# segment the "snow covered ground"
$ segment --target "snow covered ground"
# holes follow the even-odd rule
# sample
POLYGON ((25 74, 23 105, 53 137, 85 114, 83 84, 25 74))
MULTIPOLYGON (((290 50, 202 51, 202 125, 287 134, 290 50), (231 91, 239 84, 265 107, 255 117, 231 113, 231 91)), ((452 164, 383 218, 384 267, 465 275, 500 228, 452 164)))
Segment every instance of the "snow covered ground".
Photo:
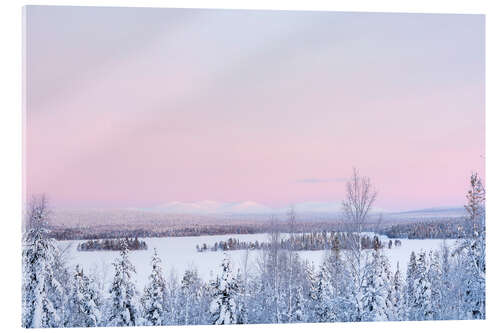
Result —
MULTIPOLYGON (((164 272, 167 278, 172 270, 181 278, 184 271, 189 268, 196 268, 201 277, 206 281, 215 277, 219 272, 224 255, 222 251, 213 252, 209 251, 200 253, 196 250, 196 246, 205 243, 210 246, 217 241, 226 240, 231 237, 244 241, 268 241, 268 234, 253 234, 249 235, 229 235, 186 237, 156 238, 144 238, 148 246, 148 251, 130 251, 130 260, 135 265, 137 272, 137 286, 142 290, 151 271, 150 261, 155 247, 163 263, 164 272)), ((86 271, 97 274, 109 284, 113 276, 113 270, 112 263, 120 252, 114 251, 99 251, 79 252, 76 248, 80 241, 59 241, 61 247, 69 246, 68 260, 71 268, 78 264, 86 271)), ((391 266, 394 270, 398 261, 404 274, 412 251, 429 250, 439 250, 444 241, 439 239, 412 240, 402 239, 402 246, 384 250, 390 260, 391 266)), ((310 262, 316 267, 321 263, 325 254, 324 251, 298 251, 299 255, 310 262)), ((242 266, 245 250, 227 251, 235 268, 242 266)), ((260 250, 249 251, 248 269, 255 271, 258 259, 261 254, 260 250)), ((451 247, 456 242, 450 239, 445 242, 451 247)), ((385 244, 388 240, 385 236, 380 237, 385 244)))

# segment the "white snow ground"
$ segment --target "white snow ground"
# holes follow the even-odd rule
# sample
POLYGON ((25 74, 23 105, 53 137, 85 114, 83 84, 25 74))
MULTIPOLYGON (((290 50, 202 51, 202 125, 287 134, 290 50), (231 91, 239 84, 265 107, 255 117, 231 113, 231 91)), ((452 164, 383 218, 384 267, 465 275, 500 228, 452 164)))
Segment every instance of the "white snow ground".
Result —
MULTIPOLYGON (((137 273, 136 277, 138 289, 142 291, 151 270, 150 261, 155 247, 162 261, 164 273, 167 279, 172 270, 181 278, 185 270, 189 268, 196 268, 201 278, 207 281, 214 278, 218 273, 225 253, 221 251, 214 252, 210 251, 200 253, 196 251, 196 245, 206 244, 211 247, 216 241, 226 240, 231 237, 244 241, 268 241, 268 234, 254 234, 250 235, 229 235, 186 237, 156 238, 143 238, 148 246, 148 250, 130 252, 130 260, 135 265, 137 273)), ((107 286, 113 278, 113 268, 112 263, 119 253, 118 251, 93 251, 85 252, 77 251, 76 247, 80 241, 59 241, 61 247, 69 246, 68 260, 71 268, 78 264, 86 271, 97 274, 106 281, 107 286)), ((398 263, 404 275, 412 251, 418 252, 422 249, 429 250, 439 250, 444 241, 439 239, 411 240, 401 238, 402 246, 384 250, 390 261, 393 271, 398 263)), ((323 261, 324 251, 298 251, 300 256, 317 266, 323 261)), ((227 251, 235 268, 241 267, 245 253, 245 250, 227 251)), ((260 250, 249 251, 248 270, 255 270, 260 253, 260 250)), ((450 246, 455 245, 455 240, 449 239, 445 242, 450 246)), ((382 241, 387 242, 388 240, 385 236, 381 236, 382 241)))

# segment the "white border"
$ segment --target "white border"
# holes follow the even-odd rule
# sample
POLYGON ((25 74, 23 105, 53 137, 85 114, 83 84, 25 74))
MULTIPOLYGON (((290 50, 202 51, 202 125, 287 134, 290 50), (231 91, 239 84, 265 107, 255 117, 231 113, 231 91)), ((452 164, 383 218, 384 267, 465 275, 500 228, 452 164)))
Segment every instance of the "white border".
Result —
MULTIPOLYGON (((251 9, 322 10, 378 12, 457 13, 486 14, 486 139, 487 235, 488 239, 487 252, 487 321, 468 321, 377 323, 265 325, 251 325, 234 327, 171 327, 156 328, 156 332, 167 329, 172 332, 226 332, 230 330, 250 332, 256 329, 271 329, 276 332, 298 333, 311 328, 318 332, 329 332, 333 330, 383 332, 417 332, 442 329, 456 332, 487 331, 497 326, 499 319, 498 266, 495 262, 498 246, 495 242, 499 233, 500 209, 496 202, 500 202, 500 164, 497 144, 500 140, 499 94, 500 90, 499 71, 500 12, 498 8, 498 1, 462 0, 441 1, 437 0, 359 0, 325 1, 315 0, 266 0, 225 1, 219 0, 156 0, 134 1, 130 0, 70 1, 51 0, 35 1, 1 0, 0 5, 0 43, 1 47, 0 60, 0 221, 3 226, 0 253, 0 328, 7 331, 20 330, 20 254, 22 163, 21 145, 22 141, 22 68, 22 6, 26 4, 43 5, 59 5, 149 7, 218 8, 251 9)), ((119 332, 124 330, 113 328, 99 328, 92 331, 119 332)), ((155 328, 130 328, 135 331, 155 330, 155 328)), ((62 332, 67 329, 57 329, 62 332)))

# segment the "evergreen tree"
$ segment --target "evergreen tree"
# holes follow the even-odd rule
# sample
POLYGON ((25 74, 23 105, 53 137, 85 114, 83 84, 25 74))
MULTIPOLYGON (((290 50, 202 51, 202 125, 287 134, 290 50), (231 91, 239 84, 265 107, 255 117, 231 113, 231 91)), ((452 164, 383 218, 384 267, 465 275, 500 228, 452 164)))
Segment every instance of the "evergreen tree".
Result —
POLYGON ((317 306, 318 302, 317 281, 317 276, 314 270, 314 266, 306 260, 304 264, 305 284, 304 292, 306 305, 305 307, 307 310, 304 321, 311 322, 317 322, 315 310, 317 306))
POLYGON ((109 320, 108 319, 109 326, 134 326, 140 324, 140 314, 137 299, 138 295, 135 284, 133 280, 133 275, 136 271, 129 259, 129 250, 124 242, 119 256, 113 264, 115 272, 114 278, 110 289, 111 299, 111 312, 109 320))
POLYGON ((164 324, 163 319, 164 317, 163 312, 165 311, 164 304, 164 299, 166 295, 166 287, 161 265, 161 260, 159 257, 155 248, 151 262, 152 268, 152 272, 149 278, 148 284, 146 285, 141 302, 143 306, 145 325, 156 326, 164 324))
POLYGON ((88 276, 84 274, 82 269, 77 265, 75 269, 75 272, 72 278, 71 289, 71 293, 69 299, 68 311, 70 315, 69 326, 74 327, 97 327, 101 319, 101 310, 100 312, 101 301, 98 293, 92 280, 88 276))
POLYGON ((445 300, 444 296, 445 288, 443 277, 443 273, 441 263, 441 257, 438 251, 434 252, 430 251, 429 255, 430 259, 429 273, 429 279, 431 290, 431 306, 432 308, 433 320, 439 320, 443 319, 444 315, 444 310, 445 300))
POLYGON ((390 318, 392 311, 392 305, 390 291, 390 271, 387 259, 377 247, 372 253, 372 259, 366 264, 367 268, 367 273, 366 282, 363 286, 363 302, 364 308, 362 320, 365 321, 380 321, 387 320, 390 318))
POLYGON ((226 257, 223 261, 222 266, 222 275, 217 277, 212 285, 214 292, 213 299, 210 305, 210 311, 213 317, 213 324, 221 325, 222 324, 234 324, 238 323, 237 306, 235 301, 238 290, 238 286, 231 272, 230 260, 226 257))
POLYGON ((312 273, 307 275, 310 282, 310 291, 309 295, 310 299, 312 315, 312 321, 317 322, 328 322, 328 309, 326 305, 325 296, 325 284, 327 284, 329 280, 328 271, 322 267, 317 274, 312 273))
POLYGON ((394 320, 400 321, 406 319, 406 306, 404 296, 404 287, 400 269, 399 267, 399 263, 398 261, 396 271, 392 280, 392 301, 394 308, 393 314, 395 316, 391 319, 394 320))
POLYGON ((248 285, 243 282, 243 278, 239 269, 236 276, 236 283, 238 287, 235 303, 236 301, 237 308, 237 324, 245 324, 249 323, 248 318, 248 311, 246 299, 246 295, 248 291, 248 285))
POLYGON ((467 319, 485 319, 485 276, 486 272, 485 249, 485 191, 482 182, 476 172, 471 177, 470 181, 471 187, 467 195, 467 204, 465 207, 469 215, 467 218, 468 224, 472 230, 472 237, 463 241, 463 245, 468 268, 465 274, 464 286, 465 286, 464 298, 467 315, 467 319))
POLYGON ((210 303, 208 293, 204 284, 200 278, 196 269, 187 269, 185 272, 181 281, 178 309, 179 315, 179 323, 184 325, 195 324, 203 324, 208 322, 209 320, 206 315, 208 311, 207 303, 210 303))
POLYGON ((63 301, 64 289, 60 281, 56 280, 56 263, 59 255, 59 251, 53 239, 49 238, 47 227, 48 221, 48 212, 46 198, 32 198, 27 214, 24 227, 22 257, 23 261, 22 302, 22 326, 28 328, 55 327, 62 326, 63 322, 62 313, 64 306, 63 301))
POLYGON ((454 275, 455 268, 451 266, 450 259, 450 250, 444 239, 443 241, 440 252, 441 260, 441 274, 442 302, 441 319, 446 320, 450 320, 456 318, 456 315, 458 312, 456 308, 456 300, 457 296, 455 290, 455 286, 460 279, 457 279, 454 275))
POLYGON ((416 320, 414 310, 416 306, 415 292, 414 288, 415 282, 417 278, 417 273, 418 269, 416 256, 414 251, 412 251, 410 256, 410 260, 407 267, 406 278, 405 299, 407 306, 407 312, 408 312, 406 316, 408 320, 416 320))
POLYGON ((163 317, 163 323, 170 325, 178 325, 181 321, 178 309, 182 306, 180 301, 181 295, 178 275, 176 274, 175 270, 172 269, 166 282, 166 288, 165 309, 163 317))
POLYGON ((424 251, 419 253, 417 260, 417 269, 415 277, 413 281, 414 300, 413 304, 410 304, 410 309, 413 314, 412 319, 415 320, 429 320, 433 319, 432 294, 431 284, 429 278, 429 267, 427 259, 426 252, 424 251))
POLYGON ((322 276, 324 279, 322 300, 324 304, 326 315, 324 319, 331 322, 336 321, 346 321, 350 319, 345 315, 349 310, 348 308, 349 304, 346 300, 345 293, 348 287, 347 279, 348 279, 345 267, 345 263, 340 254, 340 248, 338 238, 339 237, 335 236, 332 249, 326 257, 321 269, 323 272, 322 276))

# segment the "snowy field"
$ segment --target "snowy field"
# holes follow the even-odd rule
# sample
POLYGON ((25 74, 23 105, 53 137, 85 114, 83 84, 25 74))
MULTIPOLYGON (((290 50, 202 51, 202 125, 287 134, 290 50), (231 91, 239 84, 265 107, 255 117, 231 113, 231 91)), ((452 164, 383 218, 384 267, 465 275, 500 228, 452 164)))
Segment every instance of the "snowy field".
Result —
MULTIPOLYGON (((225 253, 221 251, 214 252, 208 251, 200 253, 196 250, 196 246, 205 243, 210 246, 216 242, 226 240, 230 238, 236 238, 242 241, 267 241, 269 236, 265 234, 252 234, 248 235, 229 235, 161 238, 142 238, 148 244, 148 250, 130 251, 130 260, 135 265, 137 272, 136 278, 138 287, 142 290, 151 271, 150 261, 155 247, 163 263, 164 274, 167 278, 173 271, 179 279, 187 268, 196 268, 201 278, 207 281, 214 278, 219 272, 220 265, 225 253)), ((59 246, 64 247, 69 246, 68 259, 71 268, 78 264, 87 272, 97 274, 108 284, 113 279, 113 269, 112 262, 119 255, 119 251, 77 251, 77 245, 82 241, 60 241, 59 246)), ((404 274, 412 251, 429 250, 439 250, 445 240, 435 239, 415 240, 401 239, 403 245, 389 249, 384 249, 385 253, 389 258, 393 271, 398 263, 404 274)), ((299 255, 310 262, 317 268, 324 258, 325 251, 298 251, 299 255)), ((245 249, 235 251, 227 251, 235 268, 241 267, 245 256, 245 249)), ((249 251, 248 266, 249 272, 256 270, 261 250, 249 251)), ((450 246, 455 245, 455 240, 450 239, 445 242, 450 246)), ((388 238, 380 235, 381 240, 386 243, 388 238)))

